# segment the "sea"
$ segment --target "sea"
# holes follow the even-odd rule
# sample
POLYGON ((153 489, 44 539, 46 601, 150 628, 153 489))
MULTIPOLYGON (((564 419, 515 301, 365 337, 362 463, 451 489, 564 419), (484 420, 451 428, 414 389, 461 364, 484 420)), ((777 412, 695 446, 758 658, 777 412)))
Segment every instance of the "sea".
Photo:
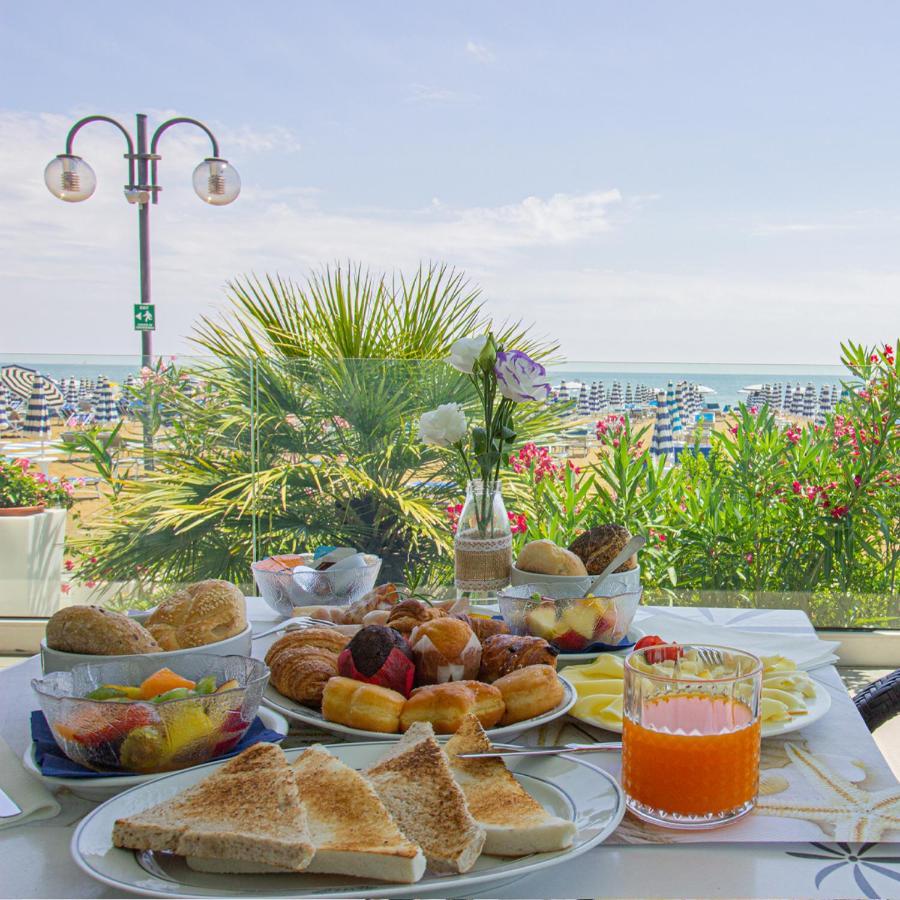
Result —
MULTIPOLYGON (((563 382, 568 385, 570 394, 582 383, 602 382, 607 392, 615 381, 620 382, 624 393, 626 385, 644 384, 656 390, 665 390, 669 381, 676 383, 682 380, 699 384, 712 390, 705 398, 721 406, 733 406, 746 399, 748 387, 779 383, 805 386, 811 382, 818 393, 823 385, 839 385, 842 376, 846 378, 846 371, 839 365, 785 365, 737 363, 733 366, 721 364, 652 363, 609 363, 572 362, 550 368, 549 373, 552 386, 557 389, 563 382)), ((0 366, 19 365, 36 370, 55 379, 75 377, 94 379, 102 373, 112 384, 121 384, 129 374, 140 372, 139 357, 107 356, 67 356, 9 355, 0 357, 0 366)), ((185 356, 176 358, 176 364, 188 366, 197 359, 185 356)))

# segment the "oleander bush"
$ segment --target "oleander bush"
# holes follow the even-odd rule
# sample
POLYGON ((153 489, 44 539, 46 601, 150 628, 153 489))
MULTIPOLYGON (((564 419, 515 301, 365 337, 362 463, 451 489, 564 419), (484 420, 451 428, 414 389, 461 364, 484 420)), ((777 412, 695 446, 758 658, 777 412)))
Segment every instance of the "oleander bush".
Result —
POLYGON ((888 621, 896 617, 900 552, 900 382, 893 346, 872 350, 850 343, 842 347, 847 395, 823 425, 778 425, 773 410, 740 406, 727 429, 713 433, 708 457, 688 442, 677 466, 669 467, 648 452, 648 428, 636 429, 624 417, 610 416, 598 423, 597 433, 603 447, 598 464, 581 470, 555 465, 545 448, 526 446, 511 461, 527 529, 518 541, 547 537, 567 544, 580 530, 614 520, 651 538, 641 557, 643 583, 651 593, 681 602, 697 602, 697 591, 707 598, 719 591, 730 604, 743 595, 758 604, 766 594, 790 592, 804 598, 812 611, 848 622, 888 621))

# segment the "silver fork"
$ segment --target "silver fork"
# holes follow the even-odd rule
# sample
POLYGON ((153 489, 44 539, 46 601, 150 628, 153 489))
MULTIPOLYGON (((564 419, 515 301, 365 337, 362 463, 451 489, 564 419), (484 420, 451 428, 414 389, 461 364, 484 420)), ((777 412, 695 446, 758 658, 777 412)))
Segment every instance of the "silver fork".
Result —
POLYGON ((724 656, 720 651, 709 648, 702 647, 697 650, 700 660, 709 667, 716 667, 724 664, 724 656))
POLYGON ((316 627, 336 627, 337 623, 328 620, 316 618, 308 616, 298 616, 281 623, 271 628, 252 634, 252 639, 258 639, 282 631, 290 631, 307 628, 316 627))

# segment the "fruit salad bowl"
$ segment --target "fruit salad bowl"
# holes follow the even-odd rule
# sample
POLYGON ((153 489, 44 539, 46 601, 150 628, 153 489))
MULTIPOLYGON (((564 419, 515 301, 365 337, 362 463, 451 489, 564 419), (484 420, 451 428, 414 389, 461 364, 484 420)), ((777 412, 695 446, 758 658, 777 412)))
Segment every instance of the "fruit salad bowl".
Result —
MULTIPOLYGON (((606 650, 618 646, 626 636, 641 599, 641 589, 608 597, 595 596, 583 597, 573 590, 568 597, 548 597, 541 593, 541 584, 527 584, 509 588, 498 596, 500 611, 512 633, 540 637, 546 640, 561 653, 582 653, 606 650)), ((558 588, 554 593, 562 593, 558 588)))
POLYGON ((265 663, 248 657, 195 653, 162 670, 156 660, 135 656, 106 663, 76 665, 71 671, 57 672, 31 681, 44 714, 61 750, 73 761, 99 772, 148 774, 179 769, 203 763, 229 751, 240 742, 255 716, 270 673, 265 663))

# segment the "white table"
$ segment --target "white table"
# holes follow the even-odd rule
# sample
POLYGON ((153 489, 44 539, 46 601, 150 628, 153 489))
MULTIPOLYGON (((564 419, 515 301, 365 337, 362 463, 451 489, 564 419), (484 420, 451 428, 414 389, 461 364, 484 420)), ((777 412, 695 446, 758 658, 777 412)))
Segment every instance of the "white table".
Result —
MULTIPOLYGON (((674 845, 603 845, 568 863, 491 891, 491 897, 575 897, 594 896, 685 897, 762 897, 785 896, 826 897, 900 896, 900 843, 881 843, 862 847, 836 844, 823 835, 820 840, 801 843, 701 843, 674 845)), ((68 794, 61 794, 62 812, 56 819, 0 831, 0 897, 116 897, 111 890, 82 874, 69 857, 69 843, 76 823, 93 806, 68 794)), ((28 681, 41 672, 36 657, 0 672, 0 733, 16 751, 23 752, 29 742, 27 712, 35 707, 28 681)), ((801 611, 761 610, 683 609, 679 614, 735 627, 802 634, 811 632, 809 621, 801 611)), ((882 760, 861 719, 845 715, 834 742, 870 759, 882 760)), ((815 676, 828 684, 833 694, 833 710, 815 728, 822 728, 842 705, 852 705, 835 669, 816 669, 815 676)), ((272 620, 269 610, 251 603, 251 617, 256 621, 272 620)))

